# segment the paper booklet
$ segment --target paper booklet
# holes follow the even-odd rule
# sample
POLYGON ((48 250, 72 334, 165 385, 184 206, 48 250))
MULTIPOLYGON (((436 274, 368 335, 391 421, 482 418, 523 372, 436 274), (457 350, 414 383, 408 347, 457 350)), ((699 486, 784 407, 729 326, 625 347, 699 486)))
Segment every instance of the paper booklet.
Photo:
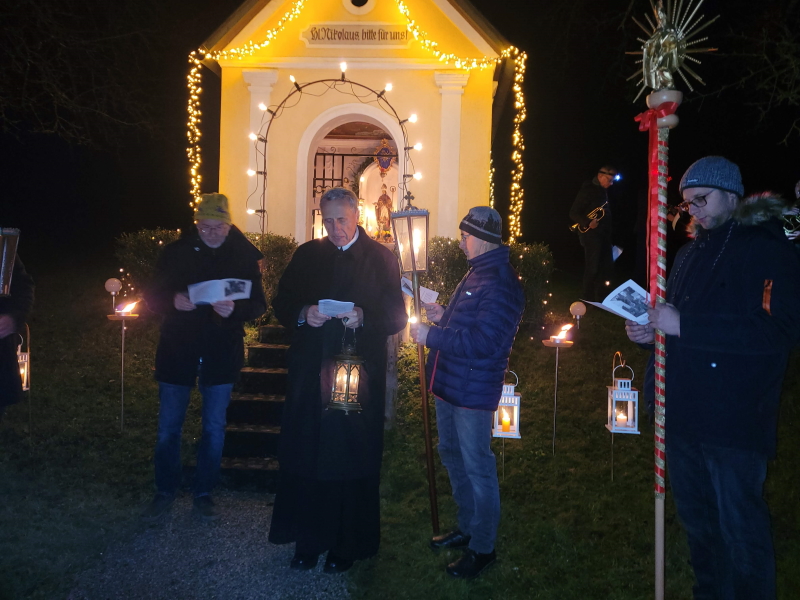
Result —
POLYGON ((349 312, 353 310, 354 306, 354 302, 345 302, 329 299, 323 299, 318 302, 318 308, 319 312, 331 317, 336 317, 336 315, 349 312))
POLYGON ((609 294, 601 303, 584 300, 583 301, 621 317, 634 321, 638 324, 642 325, 649 322, 647 310, 650 306, 649 299, 649 294, 639 285, 632 280, 629 280, 619 286, 609 294))
MULTIPOLYGON (((439 294, 436 292, 420 285, 419 292, 420 290, 420 300, 424 303, 428 303, 428 304, 436 302, 439 294)), ((401 288, 402 292, 413 298, 413 286, 411 280, 405 277, 401 277, 401 288)))
POLYGON ((231 278, 232 279, 211 280, 189 285, 188 288, 190 301, 196 305, 204 305, 225 300, 233 300, 246 299, 250 297, 252 282, 248 280, 237 279, 231 278))

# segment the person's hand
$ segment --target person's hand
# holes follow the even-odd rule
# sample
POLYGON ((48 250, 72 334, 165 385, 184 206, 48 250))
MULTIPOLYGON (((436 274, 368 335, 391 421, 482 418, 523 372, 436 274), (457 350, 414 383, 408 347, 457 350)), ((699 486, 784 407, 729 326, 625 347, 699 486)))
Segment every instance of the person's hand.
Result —
POLYGON ((442 317, 444 312, 444 307, 436 303, 421 303, 422 307, 426 310, 426 316, 427 320, 433 323, 438 323, 442 317))
POLYGON ((352 311, 347 312, 336 315, 336 318, 347 319, 345 322, 345 328, 355 329, 361 326, 363 322, 363 310, 359 307, 354 307, 352 311))
POLYGON ((590 223, 588 227, 590 228, 588 229, 594 229, 598 226, 599 220, 600 219, 594 218, 590 223))
POLYGON ((232 313, 234 309, 234 301, 230 300, 224 300, 222 301, 215 302, 211 304, 214 311, 222 317, 225 318, 229 317, 232 313))
POLYGON ((306 323, 312 327, 320 327, 326 322, 330 320, 330 316, 320 313, 317 305, 310 305, 306 311, 306 323))
POLYGON ((0 339, 3 339, 16 332, 17 330, 17 326, 15 320, 10 315, 4 314, 0 316, 0 339))
POLYGON ((654 308, 648 309, 648 317, 653 328, 660 329, 667 335, 675 335, 680 336, 680 313, 673 305, 669 304, 659 303, 654 308))
POLYGON ((643 344, 649 344, 654 342, 655 338, 655 332, 653 328, 649 323, 642 325, 638 324, 634 321, 625 319, 625 329, 629 339, 634 343, 643 344))
POLYGON ((175 308, 180 311, 190 311, 196 309, 196 305, 191 302, 189 298, 188 294, 182 293, 175 293, 173 303, 175 308))
POLYGON ((427 340, 427 335, 431 327, 423 323, 416 322, 410 324, 410 332, 412 340, 417 343, 425 345, 427 340))
POLYGON ((800 230, 798 230, 786 234, 787 239, 792 241, 798 239, 799 236, 800 238, 800 230))

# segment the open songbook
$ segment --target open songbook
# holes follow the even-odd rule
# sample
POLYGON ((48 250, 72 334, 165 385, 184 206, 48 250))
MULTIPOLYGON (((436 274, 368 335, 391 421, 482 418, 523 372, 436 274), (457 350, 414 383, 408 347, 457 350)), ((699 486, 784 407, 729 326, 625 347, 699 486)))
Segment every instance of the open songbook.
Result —
POLYGON ((202 305, 225 300, 237 300, 250 298, 252 283, 250 280, 232 279, 210 280, 189 285, 188 288, 190 301, 196 305, 202 305))
POLYGON ((616 315, 636 322, 641 325, 649 322, 647 310, 650 306, 649 295, 642 287, 632 280, 628 280, 612 291, 601 303, 584 300, 583 301, 616 315))

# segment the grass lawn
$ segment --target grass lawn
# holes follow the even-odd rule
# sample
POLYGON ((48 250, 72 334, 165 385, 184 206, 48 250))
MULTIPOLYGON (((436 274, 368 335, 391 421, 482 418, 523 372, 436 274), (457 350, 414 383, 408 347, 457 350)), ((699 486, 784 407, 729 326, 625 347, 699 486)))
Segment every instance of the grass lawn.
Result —
MULTIPOLYGON (((402 599, 453 598, 638 599, 652 597, 653 557, 652 429, 643 417, 641 436, 614 436, 614 482, 611 478, 611 435, 604 429, 606 385, 610 384, 612 355, 619 349, 636 371, 634 386, 641 383, 646 355, 627 342, 619 318, 594 310, 585 317, 574 347, 560 354, 558 425, 555 457, 552 452, 554 353, 538 341, 550 332, 520 332, 512 358, 512 367, 519 375, 522 398, 521 439, 505 441, 505 476, 501 483, 502 519, 497 543, 498 563, 471 584, 449 579, 443 567, 455 554, 434 555, 426 546, 431 532, 415 362, 408 352, 401 364, 401 400, 396 427, 387 434, 382 486, 383 520, 381 553, 377 558, 357 565, 348 577, 354 598, 402 599)), ((152 368, 157 332, 157 322, 145 316, 130 325, 126 342, 125 431, 119 432, 119 324, 105 320, 111 304, 102 283, 116 271, 110 264, 62 268, 29 266, 37 281, 37 297, 32 327, 32 402, 10 408, 0 428, 0 599, 65 597, 76 574, 91 566, 109 544, 138 532, 137 512, 152 490, 152 457, 158 403, 152 368)), ((793 598, 800 585, 800 505, 796 483, 800 472, 794 453, 799 444, 797 398, 799 381, 796 356, 789 369, 781 415, 778 459, 771 464, 767 488, 774 519, 780 598, 793 598)), ((690 599, 692 579, 685 542, 669 496, 667 500, 667 598, 690 599)), ((452 526, 455 512, 446 475, 437 458, 437 482, 442 529, 452 526)), ((552 306, 562 316, 577 292, 577 282, 561 273, 554 279, 552 306)), ((196 403, 186 421, 186 456, 200 430, 196 403)), ((502 440, 493 441, 500 461, 502 440)))

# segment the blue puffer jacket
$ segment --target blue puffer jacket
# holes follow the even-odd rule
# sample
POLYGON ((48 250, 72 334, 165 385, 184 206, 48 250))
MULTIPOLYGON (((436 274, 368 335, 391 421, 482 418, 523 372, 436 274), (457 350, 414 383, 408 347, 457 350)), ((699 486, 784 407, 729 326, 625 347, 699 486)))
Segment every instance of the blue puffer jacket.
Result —
POLYGON ((501 246, 469 261, 471 267, 456 289, 439 323, 429 330, 426 345, 431 349, 427 364, 428 380, 435 395, 456 406, 474 409, 496 411, 500 398, 509 356, 525 305, 524 293, 517 274, 509 262, 509 247, 501 246))

